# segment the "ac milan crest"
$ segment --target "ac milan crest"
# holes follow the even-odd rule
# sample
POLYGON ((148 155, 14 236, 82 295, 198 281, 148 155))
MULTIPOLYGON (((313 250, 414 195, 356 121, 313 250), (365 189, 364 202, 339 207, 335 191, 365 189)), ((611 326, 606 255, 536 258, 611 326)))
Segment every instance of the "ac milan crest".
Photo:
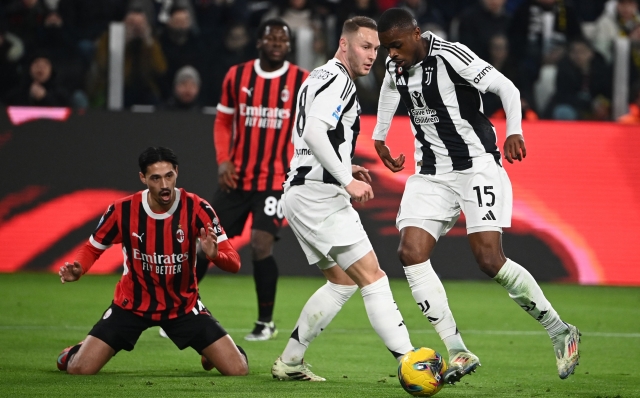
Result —
POLYGON ((280 97, 280 98, 282 102, 286 102, 288 101, 290 97, 290 93, 286 85, 285 86, 281 92, 280 97))
POLYGON ((176 232, 176 238, 179 243, 181 243, 184 241, 185 237, 184 231, 182 230, 180 225, 178 225, 178 228, 176 232))

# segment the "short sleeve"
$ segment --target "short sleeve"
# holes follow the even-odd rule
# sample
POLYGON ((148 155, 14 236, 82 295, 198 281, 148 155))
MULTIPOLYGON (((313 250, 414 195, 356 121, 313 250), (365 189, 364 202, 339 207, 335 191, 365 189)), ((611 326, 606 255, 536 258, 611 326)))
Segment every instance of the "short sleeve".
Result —
POLYGON ((441 54, 450 64, 458 75, 482 92, 485 93, 492 81, 500 75, 498 71, 491 65, 487 62, 480 58, 467 47, 459 43, 450 43, 442 45, 441 54))

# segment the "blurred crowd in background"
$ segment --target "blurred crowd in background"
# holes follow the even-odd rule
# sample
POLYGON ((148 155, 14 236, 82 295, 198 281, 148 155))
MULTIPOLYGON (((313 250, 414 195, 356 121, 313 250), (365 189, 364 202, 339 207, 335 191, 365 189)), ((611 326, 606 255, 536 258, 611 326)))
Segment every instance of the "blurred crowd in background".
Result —
MULTIPOLYGON (((145 104, 153 109, 198 112, 215 107, 219 99, 222 81, 229 67, 256 57, 256 31, 261 21, 274 17, 281 17, 291 26, 294 35, 290 60, 309 70, 334 56, 342 23, 354 15, 365 15, 375 19, 389 7, 403 7, 412 11, 420 27, 448 40, 461 42, 512 80, 520 90, 524 119, 593 120, 613 120, 612 105, 616 37, 627 37, 631 44, 626 58, 629 113, 617 119, 631 123, 640 121, 640 18, 637 0, 268 0, 0 0, 0 101, 5 105, 44 106, 66 106, 76 108, 107 108, 110 27, 111 22, 122 22, 124 26, 123 109, 145 104)), ((358 80, 358 94, 364 113, 375 113, 384 70, 385 51, 381 48, 376 67, 369 76, 358 80)), ((485 114, 497 118, 504 117, 499 98, 491 93, 483 97, 485 114)))

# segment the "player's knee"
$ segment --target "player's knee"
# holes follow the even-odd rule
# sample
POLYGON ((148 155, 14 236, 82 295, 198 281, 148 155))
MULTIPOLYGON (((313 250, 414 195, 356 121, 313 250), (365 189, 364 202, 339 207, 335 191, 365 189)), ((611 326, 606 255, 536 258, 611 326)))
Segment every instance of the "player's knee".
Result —
POLYGON ((408 266, 422 263, 428 260, 428 255, 421 252, 421 250, 413 245, 401 242, 400 246, 398 247, 397 254, 404 267, 408 266))
POLYGON ((488 276, 493 277, 497 274, 501 267, 504 262, 501 258, 500 253, 495 253, 491 250, 477 250, 474 254, 476 261, 480 267, 481 271, 488 275, 488 276))
POLYGON ((260 260, 265 258, 271 255, 273 246, 272 242, 264 239, 256 238, 252 238, 250 244, 254 260, 260 260))
POLYGON ((247 362, 242 357, 242 360, 227 364, 227 366, 222 367, 218 369, 222 375, 227 376, 245 376, 249 374, 249 368, 247 362))

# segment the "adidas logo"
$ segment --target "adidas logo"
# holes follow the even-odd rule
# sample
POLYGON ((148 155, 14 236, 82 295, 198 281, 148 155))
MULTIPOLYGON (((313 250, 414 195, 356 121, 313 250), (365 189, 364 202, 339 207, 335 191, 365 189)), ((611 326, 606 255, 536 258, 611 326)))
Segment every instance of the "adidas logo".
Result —
POLYGON ((492 211, 490 209, 487 214, 481 219, 484 220, 496 220, 496 218, 492 211))

